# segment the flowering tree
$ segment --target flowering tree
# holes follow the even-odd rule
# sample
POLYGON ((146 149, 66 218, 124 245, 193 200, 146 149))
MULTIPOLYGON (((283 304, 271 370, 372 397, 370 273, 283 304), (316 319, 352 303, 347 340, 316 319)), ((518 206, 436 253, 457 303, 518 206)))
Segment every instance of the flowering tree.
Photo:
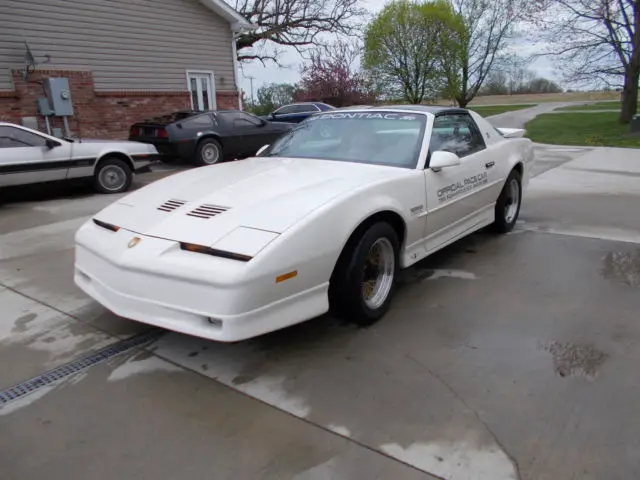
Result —
POLYGON ((360 49, 356 43, 344 41, 339 41, 327 46, 318 47, 310 52, 310 60, 302 67, 300 89, 296 96, 296 101, 322 101, 337 107, 369 103, 374 100, 374 96, 368 87, 365 77, 357 66, 360 49))

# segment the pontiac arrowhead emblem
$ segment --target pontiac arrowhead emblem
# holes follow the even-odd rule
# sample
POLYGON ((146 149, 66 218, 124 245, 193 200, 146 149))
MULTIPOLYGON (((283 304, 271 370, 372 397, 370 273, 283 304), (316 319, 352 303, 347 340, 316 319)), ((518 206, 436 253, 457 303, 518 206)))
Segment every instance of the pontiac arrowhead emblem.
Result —
POLYGON ((128 244, 128 248, 132 248, 136 246, 140 241, 141 239, 138 237, 133 237, 128 244))

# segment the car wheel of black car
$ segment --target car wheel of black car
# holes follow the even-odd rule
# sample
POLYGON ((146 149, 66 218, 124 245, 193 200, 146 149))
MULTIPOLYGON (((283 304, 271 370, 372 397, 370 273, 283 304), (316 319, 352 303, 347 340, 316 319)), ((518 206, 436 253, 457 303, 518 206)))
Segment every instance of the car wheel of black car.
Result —
POLYGON ((223 160, 223 149, 219 142, 214 139, 203 139, 198 145, 196 152, 195 163, 200 166, 213 165, 223 160))
POLYGON ((361 326, 370 325, 382 317, 388 311, 395 288, 399 262, 398 254, 399 250, 399 242, 397 233, 392 226, 385 222, 379 222, 368 228, 352 247, 347 247, 339 260, 331 280, 330 293, 331 309, 347 320, 361 326))
POLYGON ((117 158, 109 157, 100 162, 94 174, 94 187, 98 192, 108 194, 113 194, 125 192, 130 188, 133 178, 132 168, 125 162, 117 158))

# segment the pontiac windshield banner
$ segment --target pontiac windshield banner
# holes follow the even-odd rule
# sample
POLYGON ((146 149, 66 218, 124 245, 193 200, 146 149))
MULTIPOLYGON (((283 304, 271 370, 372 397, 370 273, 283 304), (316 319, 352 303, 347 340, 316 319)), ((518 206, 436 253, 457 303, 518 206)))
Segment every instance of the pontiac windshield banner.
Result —
POLYGON ((311 116, 308 120, 312 121, 320 119, 384 119, 389 120, 412 121, 418 119, 416 115, 393 113, 387 113, 383 112, 381 113, 359 112, 338 112, 334 113, 327 113, 311 116))
POLYGON ((488 183, 488 174, 485 172, 465 178, 461 181, 453 183, 442 188, 437 191, 438 201, 442 202, 450 200, 456 197, 488 183))

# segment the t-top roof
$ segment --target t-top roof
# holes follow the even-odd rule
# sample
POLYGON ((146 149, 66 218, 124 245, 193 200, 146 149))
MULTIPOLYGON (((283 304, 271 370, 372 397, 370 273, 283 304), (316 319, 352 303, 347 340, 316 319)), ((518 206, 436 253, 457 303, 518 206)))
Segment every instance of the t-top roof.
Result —
POLYGON ((430 105, 420 105, 412 104, 406 105, 399 104, 395 105, 384 105, 374 106, 368 105, 358 106, 356 105, 337 109, 338 111, 343 110, 410 110, 434 114, 449 113, 466 113, 467 109, 456 107, 450 107, 430 105))

